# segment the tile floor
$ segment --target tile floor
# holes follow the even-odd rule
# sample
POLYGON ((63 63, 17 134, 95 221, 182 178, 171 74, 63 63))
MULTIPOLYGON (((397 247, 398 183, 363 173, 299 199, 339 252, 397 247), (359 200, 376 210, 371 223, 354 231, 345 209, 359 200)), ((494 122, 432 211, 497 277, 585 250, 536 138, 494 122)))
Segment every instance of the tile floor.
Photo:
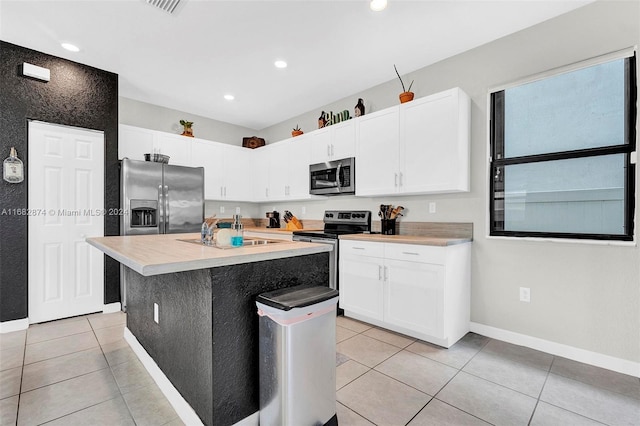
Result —
POLYGON ((470 333, 448 350, 344 317, 337 317, 337 386, 338 416, 340 425, 410 425, 545 425, 554 426, 577 425, 640 425, 640 379, 470 333))
MULTIPOLYGON (((337 409, 340 426, 379 425, 575 425, 640 425, 640 379, 605 370, 471 333, 448 350, 390 332, 347 318, 339 317, 337 328, 337 409)), ((84 316, 31 326, 28 330, 0 335, 0 425, 179 425, 183 424, 122 337, 126 316, 121 313, 84 316)))
POLYGON ((120 312, 111 314, 96 314, 29 326, 27 330, 0 335, 0 425, 118 425, 183 425, 178 416, 123 338, 126 314, 120 312))

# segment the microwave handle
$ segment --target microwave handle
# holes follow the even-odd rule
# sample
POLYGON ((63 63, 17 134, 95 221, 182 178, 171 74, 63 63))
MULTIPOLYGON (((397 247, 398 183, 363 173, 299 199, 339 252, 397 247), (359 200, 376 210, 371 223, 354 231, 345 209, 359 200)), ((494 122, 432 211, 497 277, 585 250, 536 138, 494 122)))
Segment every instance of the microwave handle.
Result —
POLYGON ((340 188, 340 175, 342 164, 342 162, 339 162, 337 167, 336 174, 336 187, 340 188))

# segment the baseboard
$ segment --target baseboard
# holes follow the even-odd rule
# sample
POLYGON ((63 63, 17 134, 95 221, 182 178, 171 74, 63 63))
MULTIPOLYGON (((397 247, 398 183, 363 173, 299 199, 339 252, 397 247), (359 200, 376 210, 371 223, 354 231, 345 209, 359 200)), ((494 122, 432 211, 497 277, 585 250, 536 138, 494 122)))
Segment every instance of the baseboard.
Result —
POLYGON ((202 421, 192 408, 173 385, 151 357, 146 351, 129 329, 125 327, 124 332, 124 337, 145 368, 149 373, 183 422, 188 425, 203 425, 202 421))
POLYGON ((121 311, 121 303, 119 302, 113 302, 115 303, 105 304, 103 306, 103 313, 107 314, 121 311))
POLYGON ((640 377, 640 363, 630 361, 570 346, 522 334, 477 323, 471 322, 470 327, 471 331, 481 335, 510 343, 531 348, 576 361, 610 370, 635 377, 640 377))
MULTIPOLYGON (((149 373, 183 422, 190 426, 203 425, 202 421, 189 404, 182 396, 165 375, 133 334, 125 326, 124 333, 124 337, 138 358, 149 373)), ((259 422, 259 411, 235 424, 234 426, 258 426, 259 422)))
POLYGON ((259 411, 258 411, 253 414, 247 417, 233 425, 234 426, 259 426, 259 411))
POLYGON ((0 322, 0 334, 2 334, 17 331, 26 330, 29 326, 29 321, 27 317, 23 319, 15 320, 0 322))

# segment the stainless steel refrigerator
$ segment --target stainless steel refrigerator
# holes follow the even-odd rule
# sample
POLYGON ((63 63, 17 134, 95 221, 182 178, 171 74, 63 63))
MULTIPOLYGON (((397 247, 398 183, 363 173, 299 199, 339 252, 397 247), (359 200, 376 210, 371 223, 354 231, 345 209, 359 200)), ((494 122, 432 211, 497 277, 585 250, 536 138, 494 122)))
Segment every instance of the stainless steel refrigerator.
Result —
MULTIPOLYGON (((121 166, 121 206, 122 210, 120 235, 141 235, 200 232, 204 217, 204 169, 171 165, 161 163, 123 159, 121 166)), ((123 268, 121 268, 121 293, 122 307, 126 312, 126 283, 124 277, 123 268)))

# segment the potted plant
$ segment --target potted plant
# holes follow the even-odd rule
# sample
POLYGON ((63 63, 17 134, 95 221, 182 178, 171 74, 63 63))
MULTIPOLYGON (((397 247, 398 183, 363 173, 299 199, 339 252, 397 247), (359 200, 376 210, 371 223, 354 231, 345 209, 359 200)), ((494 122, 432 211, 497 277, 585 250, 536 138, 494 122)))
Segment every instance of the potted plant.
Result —
POLYGON ((408 88, 409 89, 405 89, 405 86, 402 79, 399 74, 395 65, 394 63, 394 68, 397 75, 401 83, 404 92, 399 95, 400 102, 403 103, 411 101, 414 97, 414 93, 410 91, 413 83, 415 81, 412 81, 408 88))
POLYGON ((295 137, 303 134, 303 132, 299 127, 297 124, 296 126, 292 131, 292 136, 295 137))
POLYGON ((184 120, 180 120, 180 123, 183 127, 183 132, 181 135, 190 137, 194 137, 192 128, 193 122, 188 121, 184 120))

